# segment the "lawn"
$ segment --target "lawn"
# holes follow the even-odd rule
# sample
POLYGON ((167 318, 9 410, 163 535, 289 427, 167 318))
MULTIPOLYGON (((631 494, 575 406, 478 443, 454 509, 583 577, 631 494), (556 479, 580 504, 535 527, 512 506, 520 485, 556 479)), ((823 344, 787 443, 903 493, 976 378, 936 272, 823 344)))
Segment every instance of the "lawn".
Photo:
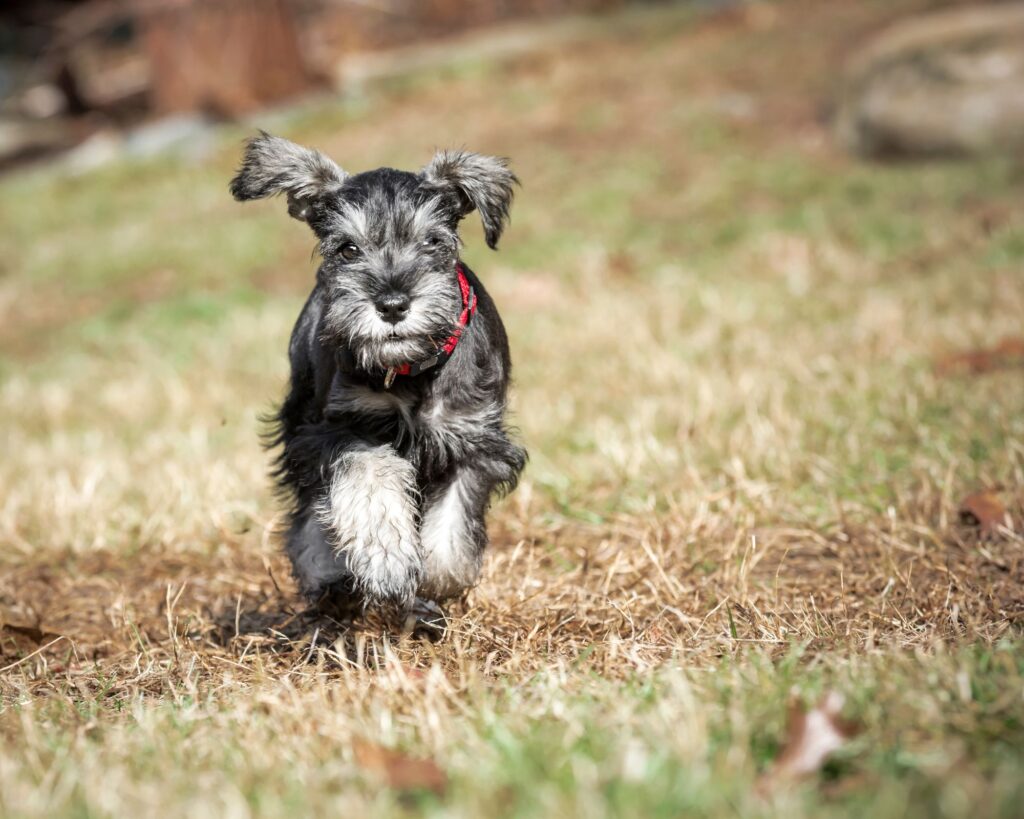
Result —
POLYGON ((120 161, 86 173, 30 169, 0 181, 0 815, 11 817, 373 815, 504 816, 1020 817, 1024 796, 1024 388, 1019 349, 1024 305, 1024 164, 1010 157, 872 165, 842 155, 825 119, 841 61, 861 37, 926 0, 791 2, 708 18, 683 9, 621 12, 579 38, 513 59, 472 58, 222 130, 207 156, 120 161), (448 144, 510 156, 523 184, 499 253, 488 251, 473 216, 464 223, 465 255, 502 308, 515 359, 514 421, 532 457, 518 491, 493 507, 483 581, 453 611, 449 636, 436 645, 388 637, 371 623, 345 628, 312 616, 298 598, 274 534, 281 520, 259 443, 260 417, 284 393, 287 336, 315 274, 312 235, 276 201, 240 206, 226 192, 244 137, 260 126, 326 151, 350 172, 383 165, 417 168, 448 144), (779 775, 791 702, 815 703, 828 690, 844 696, 843 716, 858 730, 819 770, 799 779, 779 775), (1009 515, 983 531, 961 518, 964 497, 992 490, 1009 515))

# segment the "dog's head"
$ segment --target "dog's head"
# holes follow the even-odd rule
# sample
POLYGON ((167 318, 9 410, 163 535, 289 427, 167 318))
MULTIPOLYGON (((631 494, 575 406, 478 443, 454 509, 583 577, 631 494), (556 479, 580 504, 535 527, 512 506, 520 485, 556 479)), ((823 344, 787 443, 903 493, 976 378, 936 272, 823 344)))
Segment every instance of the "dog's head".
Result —
POLYGON ((231 183, 231 193, 241 201, 285 193, 290 215, 308 224, 318 238, 323 261, 320 276, 329 298, 327 325, 336 338, 352 350, 361 368, 385 368, 425 358, 450 334, 461 309, 461 296, 456 273, 459 245, 458 224, 470 211, 479 211, 488 245, 495 248, 506 224, 516 179, 504 159, 460 151, 441 151, 418 174, 386 168, 349 175, 325 155, 263 132, 248 143, 240 170, 231 183))

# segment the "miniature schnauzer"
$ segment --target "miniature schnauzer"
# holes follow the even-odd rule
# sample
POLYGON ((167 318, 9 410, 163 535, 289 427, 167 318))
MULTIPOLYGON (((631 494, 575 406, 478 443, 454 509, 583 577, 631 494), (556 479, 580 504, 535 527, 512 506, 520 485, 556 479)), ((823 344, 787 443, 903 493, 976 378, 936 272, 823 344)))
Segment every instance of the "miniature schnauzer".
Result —
POLYGON ((274 420, 270 444, 282 446, 274 474, 291 504, 286 543, 298 585, 312 603, 347 609, 373 607, 409 626, 418 623, 443 629, 443 615, 437 604, 461 595, 476 582, 487 540, 485 516, 492 494, 513 489, 527 456, 511 438, 504 421, 511 360, 505 331, 496 307, 473 271, 459 257, 458 222, 475 209, 481 215, 487 244, 494 250, 506 224, 516 179, 503 159, 461 151, 440 151, 418 174, 386 168, 349 175, 325 155, 263 132, 247 143, 242 165, 229 187, 239 202, 285 193, 290 215, 307 223, 315 234, 322 259, 314 287, 294 327, 290 341, 291 387, 274 420))

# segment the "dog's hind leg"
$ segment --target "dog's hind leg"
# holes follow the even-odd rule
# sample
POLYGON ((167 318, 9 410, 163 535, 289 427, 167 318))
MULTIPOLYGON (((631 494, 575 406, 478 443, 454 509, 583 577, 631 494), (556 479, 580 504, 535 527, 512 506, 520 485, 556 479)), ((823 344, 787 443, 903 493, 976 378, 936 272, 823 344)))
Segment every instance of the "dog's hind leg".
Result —
POLYGON ((356 587, 368 604, 395 606, 404 611, 412 605, 422 570, 416 510, 416 476, 412 464, 399 456, 391 446, 359 443, 342 451, 333 464, 329 487, 317 510, 317 518, 325 528, 334 553, 345 562, 356 587))
POLYGON ((316 517, 307 515, 295 519, 287 536, 286 550, 293 566, 293 573, 304 596, 312 603, 324 608, 347 610, 357 607, 359 601, 354 589, 352 574, 345 554, 336 552, 328 540, 323 525, 316 517))

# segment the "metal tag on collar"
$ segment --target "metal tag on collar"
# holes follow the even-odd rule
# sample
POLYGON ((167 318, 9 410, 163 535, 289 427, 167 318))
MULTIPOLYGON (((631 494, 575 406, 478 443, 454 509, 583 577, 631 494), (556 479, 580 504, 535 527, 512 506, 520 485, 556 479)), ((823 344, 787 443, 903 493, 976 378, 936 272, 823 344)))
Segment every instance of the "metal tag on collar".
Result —
POLYGON ((384 389, 390 389, 397 374, 397 368, 393 367, 389 367, 386 372, 383 383, 384 389))
POLYGON ((432 356, 417 364, 412 367, 411 375, 417 375, 433 367, 439 363, 440 359, 440 353, 436 353, 432 356))

